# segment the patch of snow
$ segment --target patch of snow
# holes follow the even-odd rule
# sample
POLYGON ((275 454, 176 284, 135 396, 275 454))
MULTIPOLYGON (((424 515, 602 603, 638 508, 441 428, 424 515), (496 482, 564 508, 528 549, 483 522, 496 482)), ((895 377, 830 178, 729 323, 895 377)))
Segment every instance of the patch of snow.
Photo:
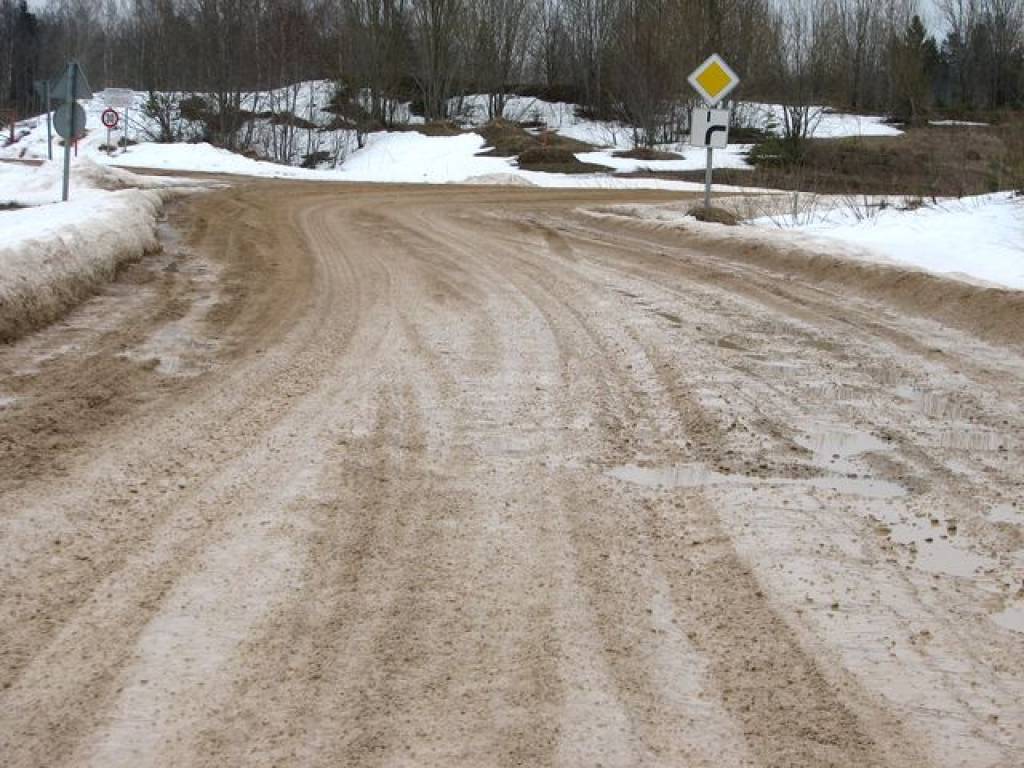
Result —
MULTIPOLYGON (((885 122, 887 118, 882 116, 857 115, 834 111, 825 107, 812 107, 811 115, 813 123, 811 134, 814 138, 827 139, 853 137, 889 137, 902 135, 903 131, 885 122)), ((743 102, 734 107, 741 124, 759 128, 780 136, 784 111, 782 105, 753 102, 743 102)))
MULTIPOLYGON (((615 156, 616 150, 603 150, 576 154, 577 159, 583 162, 606 166, 618 173, 630 173, 639 171, 672 172, 703 170, 706 165, 706 149, 679 145, 673 151, 683 156, 678 159, 664 160, 640 160, 615 156)), ((717 169, 737 169, 748 170, 752 168, 746 157, 752 146, 747 144, 732 144, 723 150, 716 150, 713 154, 713 167, 717 169)))
POLYGON ((484 140, 479 134, 471 133, 440 137, 430 137, 414 131, 402 132, 378 132, 370 135, 364 148, 353 153, 333 176, 337 180, 382 182, 431 183, 462 182, 472 177, 508 173, 515 165, 507 158, 479 155, 486 149, 484 140))
POLYGON ((1024 199, 1011 193, 997 193, 978 197, 942 201, 913 210, 899 210, 890 206, 867 217, 852 207, 839 204, 812 220, 798 223, 790 216, 755 219, 752 224, 791 228, 827 239, 861 247, 892 261, 947 275, 962 276, 1015 289, 1024 289, 1024 199))
POLYGON ((213 146, 207 143, 144 143, 128 148, 126 152, 112 157, 101 157, 100 162, 131 168, 147 168, 179 171, 280 178, 304 178, 313 173, 300 168, 252 159, 231 151, 213 146))
MULTIPOLYGON (((536 186, 549 188, 580 189, 638 190, 645 189, 685 192, 702 192, 705 188, 703 182, 693 182, 647 178, 624 177, 604 174, 563 174, 521 170, 516 173, 536 186)), ((714 189, 715 193, 728 193, 760 191, 754 188, 748 188, 715 184, 714 189)))

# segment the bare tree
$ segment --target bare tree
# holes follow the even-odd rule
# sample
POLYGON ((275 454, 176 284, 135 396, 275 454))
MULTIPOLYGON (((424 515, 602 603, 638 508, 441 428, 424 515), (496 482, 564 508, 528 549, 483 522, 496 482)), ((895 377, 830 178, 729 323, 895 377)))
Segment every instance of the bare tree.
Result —
POLYGON ((469 7, 474 30, 473 69, 478 86, 488 97, 488 115, 490 119, 500 118, 503 114, 510 86, 517 82, 524 69, 526 54, 530 47, 535 15, 535 0, 475 0, 469 7))
POLYGON ((416 55, 416 61, 413 76, 419 88, 425 116, 429 119, 444 119, 448 117, 448 102, 462 68, 464 47, 460 32, 465 19, 465 8, 463 0, 412 0, 413 28, 413 38, 416 55))

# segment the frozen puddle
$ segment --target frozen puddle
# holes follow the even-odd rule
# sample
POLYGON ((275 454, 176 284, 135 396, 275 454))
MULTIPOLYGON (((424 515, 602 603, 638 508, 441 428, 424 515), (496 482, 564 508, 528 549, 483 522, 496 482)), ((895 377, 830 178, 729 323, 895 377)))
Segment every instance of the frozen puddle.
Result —
POLYGON ((700 465, 685 465, 661 468, 648 468, 630 464, 612 469, 606 473, 610 477, 647 487, 667 489, 736 483, 737 479, 708 469, 700 465))
POLYGON ((652 488, 668 489, 705 487, 719 485, 729 485, 737 487, 766 486, 772 487, 791 486, 826 490, 869 498, 892 498, 906 495, 906 490, 897 484, 866 477, 830 476, 798 479, 786 478, 760 478, 741 475, 728 475, 716 472, 700 465, 685 465, 657 468, 651 468, 628 464, 610 470, 605 474, 616 479, 652 488))
POLYGON ((1011 606, 996 614, 992 615, 992 620, 1001 627, 1017 632, 1024 633, 1024 602, 1020 602, 1011 606))
POLYGON ((607 474, 617 479, 649 487, 666 489, 720 485, 746 486, 792 486, 818 489, 868 498, 894 498, 906 496, 906 489, 896 483, 870 477, 854 458, 869 452, 880 452, 890 450, 889 444, 864 432, 821 429, 809 431, 795 441, 811 454, 811 464, 824 472, 823 476, 804 478, 760 478, 741 475, 728 475, 716 472, 698 464, 651 468, 630 464, 611 469, 607 474))
POLYGON ((3 410, 11 406, 16 402, 16 398, 12 396, 8 396, 0 395, 0 410, 3 410))

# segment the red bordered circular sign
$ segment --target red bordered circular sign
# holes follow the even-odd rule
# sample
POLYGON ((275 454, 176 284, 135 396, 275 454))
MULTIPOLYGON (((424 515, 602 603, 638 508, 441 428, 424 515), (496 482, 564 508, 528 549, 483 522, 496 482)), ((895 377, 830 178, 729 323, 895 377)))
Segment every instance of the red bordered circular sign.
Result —
POLYGON ((101 115, 101 121, 104 126, 110 129, 115 128, 119 122, 119 116, 118 112, 111 108, 106 108, 101 115))

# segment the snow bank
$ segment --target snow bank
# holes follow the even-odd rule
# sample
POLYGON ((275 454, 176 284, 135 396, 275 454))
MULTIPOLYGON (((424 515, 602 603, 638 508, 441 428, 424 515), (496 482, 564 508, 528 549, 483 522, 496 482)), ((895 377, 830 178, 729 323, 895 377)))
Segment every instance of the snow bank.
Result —
MULTIPOLYGON (((13 203, 24 206, 37 206, 61 201, 63 170, 62 161, 44 162, 38 165, 30 165, 19 163, 0 163, 0 203, 13 203)), ((189 186, 195 186, 198 182, 172 177, 141 176, 119 168, 100 165, 88 156, 73 160, 70 190, 73 201, 82 196, 90 197, 101 191, 114 191, 132 188, 141 189, 156 189, 189 186)))
POLYGON ((178 143, 172 144, 144 143, 128 148, 126 152, 109 157, 101 156, 99 162, 130 168, 170 170, 176 171, 253 176, 271 178, 305 178, 318 174, 300 168, 252 159, 231 151, 213 146, 208 143, 178 143))
MULTIPOLYGON (((971 234, 955 234, 955 223, 947 222, 942 231, 961 245, 967 255, 954 271, 944 271, 939 262, 920 266, 904 253, 895 258, 870 247, 827 237, 821 233, 754 225, 731 227, 697 221, 686 215, 687 206, 676 203, 656 205, 617 205, 581 211, 599 220, 606 219, 611 226, 667 231, 672 242, 712 254, 716 253, 784 276, 795 272, 807 280, 833 286, 832 290, 859 293, 910 312, 964 330, 982 339, 1004 344, 1024 345, 1024 286, 1020 279, 1024 254, 1019 251, 1024 240, 1018 240, 1016 259, 1003 260, 989 256, 990 240, 979 240, 975 248, 969 241, 971 234), (987 262, 997 266, 989 268, 977 266, 987 262), (984 283, 978 274, 988 275, 984 283)), ((1010 201, 1006 195, 994 195, 980 201, 1003 209, 993 216, 1006 235, 1019 230, 1024 216, 1024 201, 1010 201)))
POLYGON ((879 210, 839 202, 808 220, 799 221, 790 216, 755 219, 752 224, 764 226, 779 226, 858 247, 882 260, 916 267, 935 273, 978 280, 987 283, 1015 289, 1024 289, 1024 199, 1010 192, 976 197, 942 201, 913 210, 901 210, 892 206, 879 210))
POLYGON ((66 203, 54 203, 60 196, 61 170, 58 163, 46 163, 39 167, 0 165, 0 200, 32 206, 0 213, 0 342, 9 341, 56 318, 95 291, 99 285, 113 278, 119 265, 158 247, 156 232, 157 220, 165 198, 180 193, 172 180, 142 178, 123 170, 103 168, 85 159, 72 167, 72 199, 66 203))

